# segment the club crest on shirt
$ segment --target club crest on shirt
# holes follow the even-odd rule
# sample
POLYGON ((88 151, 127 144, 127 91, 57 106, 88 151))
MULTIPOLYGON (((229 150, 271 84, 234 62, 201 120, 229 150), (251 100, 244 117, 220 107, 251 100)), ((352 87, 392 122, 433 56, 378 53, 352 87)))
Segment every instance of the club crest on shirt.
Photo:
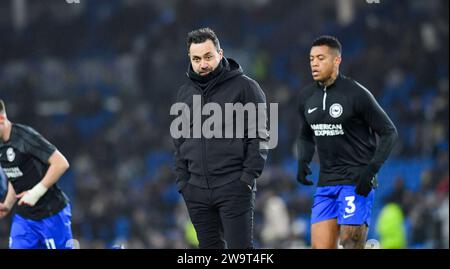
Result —
POLYGON ((343 108, 341 104, 337 103, 335 103, 331 105, 329 111, 330 116, 334 118, 337 118, 341 116, 343 112, 343 108))
POLYGON ((7 158, 9 162, 13 162, 15 159, 16 155, 13 148, 12 149, 11 147, 7 149, 6 154, 7 158))

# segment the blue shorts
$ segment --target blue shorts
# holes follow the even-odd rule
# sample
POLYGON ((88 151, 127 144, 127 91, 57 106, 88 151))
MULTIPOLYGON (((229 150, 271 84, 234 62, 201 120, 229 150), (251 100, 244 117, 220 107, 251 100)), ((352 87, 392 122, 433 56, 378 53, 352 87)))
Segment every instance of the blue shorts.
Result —
POLYGON ((374 197, 374 190, 371 191, 367 197, 362 196, 355 194, 355 186, 347 185, 339 185, 333 186, 318 187, 314 196, 314 200, 312 209, 311 224, 331 219, 337 219, 337 223, 340 225, 360 225, 364 224, 369 225, 374 197))
POLYGON ((13 218, 11 229, 9 245, 10 249, 71 249, 73 244, 72 240, 71 221, 71 210, 70 205, 68 205, 58 213, 52 216, 37 221, 24 218, 16 214, 13 218))

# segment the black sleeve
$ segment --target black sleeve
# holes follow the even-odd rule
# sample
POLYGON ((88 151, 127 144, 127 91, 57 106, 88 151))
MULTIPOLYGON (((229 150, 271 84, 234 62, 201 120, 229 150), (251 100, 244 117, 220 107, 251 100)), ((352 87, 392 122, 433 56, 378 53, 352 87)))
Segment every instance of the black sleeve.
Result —
POLYGON ((297 102, 299 115, 299 136, 297 140, 297 147, 298 161, 303 162, 310 163, 314 155, 315 149, 314 135, 313 131, 310 126, 307 122, 304 115, 304 103, 307 97, 307 89, 301 89, 297 102))
MULTIPOLYGON (((175 162, 176 182, 177 185, 179 190, 180 190, 189 179, 190 178, 190 174, 188 170, 188 165, 186 160, 182 158, 182 157, 180 153, 180 148, 186 139, 182 137, 177 139, 174 138, 173 141, 175 147, 174 158, 175 162)), ((180 96, 179 98, 180 93, 183 89, 181 87, 178 93, 177 100, 178 103, 180 100, 180 96)))
MULTIPOLYGON (((241 179, 249 183, 260 176, 264 168, 268 152, 268 146, 269 136, 267 126, 258 126, 256 138, 248 138, 248 128, 246 128, 244 135, 244 140, 246 156, 243 165, 243 173, 241 179)), ((249 83, 249 88, 245 91, 244 98, 244 103, 254 103, 258 109, 258 103, 262 103, 266 104, 266 98, 264 93, 259 85, 256 81, 250 80, 249 83)), ((267 114, 267 109, 262 111, 265 115, 266 119, 268 119, 267 114)), ((247 120, 245 122, 247 125, 247 120)))
POLYGON ((184 138, 180 138, 178 139, 173 139, 175 147, 175 151, 174 155, 175 161, 175 169, 177 178, 176 179, 176 183, 179 189, 181 189, 184 184, 189 180, 190 176, 188 169, 187 161, 182 158, 180 154, 180 147, 183 143, 184 142, 184 138))
POLYGON ((397 130, 392 121, 378 103, 374 97, 369 91, 359 84, 357 85, 362 88, 359 92, 361 93, 355 101, 355 106, 356 112, 361 114, 364 120, 379 137, 379 141, 374 156, 370 162, 370 164, 375 166, 378 170, 388 157, 394 146, 398 137, 397 130))
POLYGON ((50 157, 56 150, 56 147, 48 141, 41 135, 31 127, 27 127, 21 134, 22 143, 24 152, 32 155, 38 159, 42 162, 47 164, 50 157))

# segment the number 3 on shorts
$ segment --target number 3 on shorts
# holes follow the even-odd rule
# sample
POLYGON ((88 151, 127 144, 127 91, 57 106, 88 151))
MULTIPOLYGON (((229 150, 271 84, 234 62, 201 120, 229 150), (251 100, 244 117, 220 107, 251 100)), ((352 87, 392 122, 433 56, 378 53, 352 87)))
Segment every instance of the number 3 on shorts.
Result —
POLYGON ((346 196, 345 199, 347 202, 347 207, 345 208, 345 212, 348 214, 354 213, 356 209, 356 207, 354 203, 355 197, 356 196, 346 196))

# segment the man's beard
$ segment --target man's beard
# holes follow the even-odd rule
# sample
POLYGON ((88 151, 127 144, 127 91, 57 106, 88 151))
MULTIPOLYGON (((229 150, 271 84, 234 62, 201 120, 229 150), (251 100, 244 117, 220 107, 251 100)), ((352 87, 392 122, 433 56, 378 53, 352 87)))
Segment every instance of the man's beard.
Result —
POLYGON ((203 69, 199 71, 199 75, 204 76, 212 72, 214 70, 211 68, 207 68, 209 69, 203 69))

